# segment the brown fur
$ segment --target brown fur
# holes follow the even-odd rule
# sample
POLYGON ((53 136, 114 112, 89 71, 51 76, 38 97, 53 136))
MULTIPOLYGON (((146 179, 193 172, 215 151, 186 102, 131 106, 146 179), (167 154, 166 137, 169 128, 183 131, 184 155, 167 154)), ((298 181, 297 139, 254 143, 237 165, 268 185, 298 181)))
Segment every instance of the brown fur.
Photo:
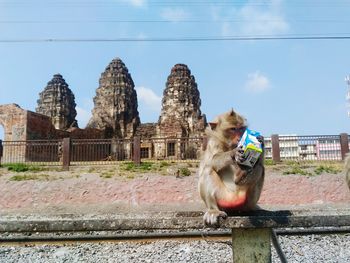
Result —
POLYGON ((202 156, 199 171, 199 193, 207 208, 204 218, 204 222, 209 225, 217 225, 220 217, 225 218, 227 215, 225 209, 220 209, 217 202, 219 200, 234 200, 239 198, 240 193, 246 193, 247 198, 245 204, 236 209, 243 210, 250 210, 256 208, 256 204, 259 199, 264 179, 263 153, 253 168, 249 169, 238 164, 235 158, 238 153, 236 144, 231 141, 229 137, 229 129, 234 128, 238 128, 246 125, 246 120, 241 116, 233 111, 219 115, 214 121, 206 130, 208 141, 207 147, 202 156))

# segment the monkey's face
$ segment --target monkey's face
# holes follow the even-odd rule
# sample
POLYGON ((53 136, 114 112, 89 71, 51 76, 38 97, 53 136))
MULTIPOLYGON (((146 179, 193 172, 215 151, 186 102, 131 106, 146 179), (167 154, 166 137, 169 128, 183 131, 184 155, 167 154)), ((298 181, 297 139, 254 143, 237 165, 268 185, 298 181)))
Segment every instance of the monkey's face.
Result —
POLYGON ((229 141, 230 146, 234 148, 237 147, 238 144, 240 140, 246 129, 246 127, 244 126, 240 126, 238 127, 233 127, 229 128, 226 132, 227 136, 228 139, 229 137, 230 143, 229 141))
POLYGON ((237 147, 238 143, 246 128, 246 121, 243 117, 233 111, 233 110, 226 113, 220 115, 215 118, 214 121, 209 123, 211 128, 210 132, 213 134, 216 134, 216 137, 219 138, 226 147, 230 149, 237 147))

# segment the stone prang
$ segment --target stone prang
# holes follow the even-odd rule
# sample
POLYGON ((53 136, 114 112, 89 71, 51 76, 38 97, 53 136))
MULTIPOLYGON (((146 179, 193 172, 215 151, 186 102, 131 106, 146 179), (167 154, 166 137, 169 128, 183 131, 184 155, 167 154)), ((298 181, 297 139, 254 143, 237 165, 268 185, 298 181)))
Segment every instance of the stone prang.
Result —
POLYGON ((200 109, 201 103, 200 96, 195 79, 186 65, 182 64, 176 64, 172 69, 166 83, 166 87, 163 93, 162 106, 161 114, 158 123, 158 134, 161 136, 178 136, 185 137, 189 136, 193 137, 200 136, 203 134, 206 124, 206 119, 205 115, 202 115, 200 109))
POLYGON ((94 98, 94 108, 92 111, 92 117, 86 127, 106 130, 106 137, 127 138, 132 138, 140 122, 138 110, 137 95, 134 87, 134 83, 129 73, 127 68, 120 58, 116 58, 107 66, 105 71, 101 75, 99 86, 96 91, 96 95, 94 98))
POLYGON ((75 107, 76 107, 75 99, 74 95, 63 78, 61 74, 55 74, 52 80, 48 82, 46 88, 39 95, 40 98, 37 101, 37 105, 36 112, 47 116, 51 118, 52 123, 56 129, 65 130, 71 127, 78 127, 77 122, 75 118, 77 114, 75 107))

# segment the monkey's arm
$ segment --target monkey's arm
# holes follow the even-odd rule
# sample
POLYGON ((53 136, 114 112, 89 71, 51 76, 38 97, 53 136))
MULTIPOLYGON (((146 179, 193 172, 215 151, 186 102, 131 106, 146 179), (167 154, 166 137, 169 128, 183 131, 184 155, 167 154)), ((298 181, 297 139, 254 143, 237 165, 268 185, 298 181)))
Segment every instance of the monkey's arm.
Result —
POLYGON ((234 177, 234 181, 236 185, 251 184, 256 181, 258 180, 258 179, 264 171, 264 146, 262 142, 263 150, 259 158, 253 167, 246 166, 241 164, 246 160, 243 156, 242 151, 238 150, 237 152, 236 165, 236 172, 234 177))
POLYGON ((211 161, 210 165, 214 171, 218 172, 229 165, 231 165, 234 163, 234 159, 236 154, 236 149, 235 149, 225 152, 216 153, 213 157, 211 161))

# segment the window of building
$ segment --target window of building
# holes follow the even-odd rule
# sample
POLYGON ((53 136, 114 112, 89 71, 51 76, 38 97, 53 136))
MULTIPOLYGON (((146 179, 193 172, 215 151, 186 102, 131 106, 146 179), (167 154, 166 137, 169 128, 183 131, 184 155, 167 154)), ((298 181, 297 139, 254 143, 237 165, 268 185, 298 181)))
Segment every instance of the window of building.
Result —
POLYGON ((168 157, 173 156, 175 156, 175 142, 168 142, 167 145, 167 155, 168 157))
POLYGON ((149 153, 149 147, 141 147, 140 152, 141 159, 142 158, 150 158, 149 153))

